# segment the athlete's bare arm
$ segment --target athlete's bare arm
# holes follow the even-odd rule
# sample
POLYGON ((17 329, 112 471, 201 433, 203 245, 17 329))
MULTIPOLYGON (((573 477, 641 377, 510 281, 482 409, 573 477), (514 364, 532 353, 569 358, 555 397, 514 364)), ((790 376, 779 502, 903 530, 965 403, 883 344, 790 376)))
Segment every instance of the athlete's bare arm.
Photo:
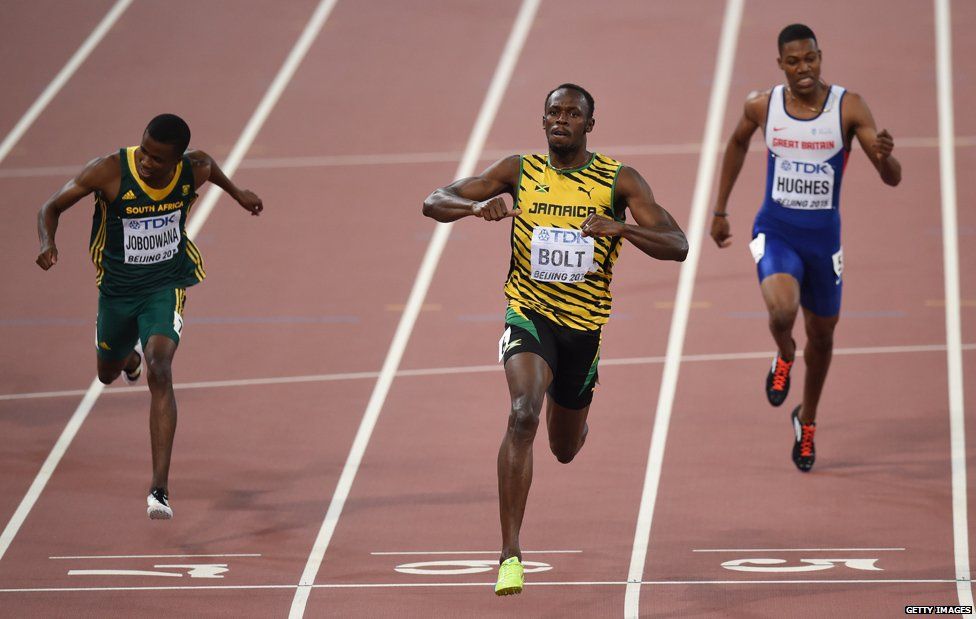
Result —
POLYGON ((845 140, 849 147, 852 134, 857 136, 858 141, 885 184, 892 186, 898 185, 901 180, 901 164, 891 155, 895 144, 892 137, 887 130, 877 131, 875 122, 868 106, 860 96, 854 93, 848 92, 843 100, 842 118, 846 119, 848 126, 845 140))
POLYGON ((509 217, 517 216, 521 211, 517 209, 509 210, 501 194, 508 194, 514 198, 520 169, 520 159, 517 154, 498 161, 485 170, 481 175, 458 180, 451 184, 437 189, 428 196, 423 205, 423 214, 443 223, 452 222, 467 216, 475 216, 490 221, 497 221, 509 217))
POLYGON ((219 187, 253 215, 258 216, 263 210, 263 203, 259 197, 250 190, 238 188, 222 171, 216 161, 204 152, 197 150, 190 150, 185 154, 190 160, 193 169, 195 188, 198 188, 208 181, 219 187))
POLYGON ((618 173, 615 191, 615 201, 630 210, 637 225, 630 225, 601 215, 591 214, 584 220, 581 227, 583 236, 598 237, 621 236, 629 241, 646 254, 656 259, 683 261, 688 254, 688 244, 684 233, 668 212, 656 202, 648 184, 636 170, 624 165, 618 173))
POLYGON ((93 192, 100 192, 108 200, 114 199, 120 184, 120 170, 118 153, 99 158, 91 161, 74 177, 48 199, 40 209, 38 215, 38 235, 40 243, 40 252, 35 262, 46 271, 57 263, 58 255, 55 238, 61 214, 80 200, 93 192))
POLYGON ((751 139, 756 130, 765 125, 770 92, 771 91, 755 91, 749 94, 745 103, 743 113, 727 144, 721 167, 718 192, 710 234, 720 248, 728 247, 732 244, 730 229, 727 216, 728 202, 733 187, 741 170, 748 152, 751 139))

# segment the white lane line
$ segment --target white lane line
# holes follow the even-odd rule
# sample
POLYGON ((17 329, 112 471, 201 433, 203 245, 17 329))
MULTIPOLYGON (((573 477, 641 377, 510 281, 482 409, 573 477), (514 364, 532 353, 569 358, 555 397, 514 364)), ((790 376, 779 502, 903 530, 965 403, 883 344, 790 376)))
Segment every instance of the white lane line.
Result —
MULTIPOLYGON (((170 591, 299 589, 361 589, 384 588, 392 589, 470 587, 482 588, 494 585, 494 581, 486 582, 375 583, 328 583, 308 586, 276 584, 256 585, 209 585, 153 586, 77 587, 31 588, 14 588, 0 589, 0 593, 60 593, 105 592, 170 591)), ((678 580, 640 581, 640 585, 671 586, 788 585, 804 584, 809 585, 844 585, 859 584, 868 585, 891 584, 941 584, 957 582, 953 579, 832 579, 828 580, 800 579, 784 579, 780 580, 678 580)), ((626 586, 632 584, 628 581, 545 581, 526 583, 528 587, 568 586, 573 587, 602 586, 626 586)))
MULTIPOLYGON (((313 14, 244 129, 221 168, 229 178, 237 169, 280 97, 291 80, 324 25, 338 0, 321 0, 313 14)), ((212 186, 200 204, 194 208, 194 215, 187 223, 186 231, 189 237, 195 236, 206 220, 221 194, 221 190, 217 186, 212 186)))
MULTIPOLYGON (((376 423, 388 393, 451 230, 451 224, 438 223, 426 251, 381 370, 319 532, 311 550, 290 610, 290 619, 296 619, 303 616, 310 591, 335 529, 376 423)), ((541 0, 523 0, 466 146, 464 155, 455 174, 455 178, 463 178, 473 174, 493 122, 535 16, 541 0)))
MULTIPOLYGON (((64 66, 24 114, 0 144, 0 164, 13 148, 51 101, 55 97, 97 46, 127 8, 132 4, 132 0, 118 0, 101 21, 89 35, 64 66)), ((72 170, 77 172, 77 167, 72 170)))
POLYGON ((58 464, 94 405, 104 386, 95 378, 62 432, 11 518, 0 535, 0 561, 2 559, 20 528, 39 497, 58 464))
MULTIPOLYGON (((459 161, 463 153, 459 151, 432 151, 428 152, 377 153, 260 158, 252 157, 241 163, 240 169, 286 169, 332 167, 386 165, 454 163, 459 161)), ((618 158, 626 156, 667 156, 700 154, 701 147, 700 143, 675 143, 671 144, 633 144, 601 147, 600 151, 618 158)), ((54 176, 58 177, 75 173, 85 162, 79 162, 71 165, 55 166, 15 167, 0 169, 0 178, 26 178, 54 176)), ((909 148, 937 148, 939 144, 938 137, 899 137, 898 150, 909 148)), ((481 153, 478 161, 494 161, 512 153, 532 151, 536 148, 523 146, 504 149, 486 150, 481 153)), ((976 146, 976 136, 955 136, 955 148, 976 146)), ((764 155, 764 150, 750 150, 750 156, 764 155)))
POLYGON ((867 552, 884 551, 903 551, 907 549, 892 547, 890 548, 787 548, 781 549, 759 548, 727 549, 695 549, 691 552, 719 552, 723 553, 732 552, 836 552, 852 551, 856 552, 863 551, 867 552))
POLYGON ((964 420, 963 365, 961 346, 961 329, 956 180, 953 138, 954 123, 952 71, 951 20, 949 0, 935 0, 936 59, 940 150, 940 186, 942 201, 942 225, 946 322, 948 400, 950 422, 952 507, 955 568, 958 581, 957 590, 960 605, 973 606, 974 601, 970 579, 969 542, 967 500, 967 469, 964 420))
POLYGON ((79 556, 53 556, 47 557, 52 560, 81 560, 98 559, 131 559, 154 558, 222 558, 227 557, 231 558, 250 557, 261 557, 261 554, 241 553, 235 553, 233 554, 171 554, 149 555, 101 555, 79 556))
MULTIPOLYGON (((317 34, 336 0, 322 0, 288 58, 285 62, 236 142, 228 160, 222 167, 227 178, 232 177, 248 147, 261 127, 271 109, 277 101, 287 81, 280 78, 285 74, 290 79, 313 38, 317 34), (302 49, 301 54, 296 58, 296 49, 302 49)), ((105 387, 95 377, 80 404, 72 415, 13 516, 0 535, 0 556, 1 560, 79 429, 105 387)), ((189 236, 195 236, 203 226, 217 198, 215 186, 208 193, 187 224, 186 231, 189 236)))
POLYGON ((673 406, 700 251, 704 241, 704 229, 719 150, 720 135, 727 102, 744 0, 727 0, 704 132, 688 230, 689 252, 681 267, 668 341, 639 511, 636 525, 625 598, 624 617, 638 618, 640 592, 668 431, 673 406))
MULTIPOLYGON (((370 379, 379 377, 379 371, 365 372, 323 374, 192 382, 175 384, 174 389, 181 390, 241 387, 370 379)), ((944 352, 948 348, 944 345, 915 345, 911 346, 891 346, 838 348, 833 351, 834 356, 868 355, 944 352)), ((396 371, 395 378, 418 377, 494 372, 502 372, 502 365, 496 364, 485 365, 423 368, 396 371)), ((758 352, 723 353, 683 355, 681 359, 682 363, 734 361, 772 358, 773 351, 756 351, 758 352)), ((85 390, 63 390, 59 391, 19 393, 0 395, 0 401, 84 396, 85 390)), ((660 364, 666 360, 663 356, 600 359, 602 367, 660 364)), ((102 395, 114 395, 147 392, 147 386, 133 387, 113 387, 104 391, 102 395)), ((976 344, 963 344, 962 351, 976 351, 976 344)), ((802 349, 797 354, 802 357, 802 349)))
MULTIPOLYGON (((389 551, 371 552, 370 554, 376 556, 422 555, 420 556, 435 555, 461 555, 484 554, 499 554, 498 549, 487 551, 389 551)), ((521 554, 577 554, 582 553, 582 550, 523 550, 521 554)))
MULTIPOLYGON (((0 144, 0 164, 4 160, 19 140, 97 46, 132 2, 132 0, 118 0, 20 119, 0 144)), ((96 377, 92 383, 25 495, 0 535, 0 561, 6 552, 58 463, 94 404, 103 387, 96 377)))

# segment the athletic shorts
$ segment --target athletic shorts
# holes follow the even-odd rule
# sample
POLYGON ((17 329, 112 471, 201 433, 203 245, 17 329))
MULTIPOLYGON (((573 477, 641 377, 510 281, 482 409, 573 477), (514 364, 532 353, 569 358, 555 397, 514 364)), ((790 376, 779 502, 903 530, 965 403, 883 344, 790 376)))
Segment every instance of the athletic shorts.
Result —
POLYGON ((504 333, 499 343, 499 358, 506 363, 510 357, 523 352, 533 353, 543 358, 549 366, 553 375, 553 380, 547 391, 551 400, 562 407, 573 410, 583 409, 591 403, 594 390, 598 382, 598 367, 602 330, 579 330, 559 325, 530 310, 509 308, 506 313, 504 333))
POLYGON ((144 349, 151 335, 163 335, 179 343, 183 324, 183 313, 186 295, 185 287, 162 290, 145 295, 120 297, 99 295, 98 312, 96 323, 96 346, 98 356, 103 359, 113 361, 125 359, 134 348, 137 340, 141 341, 144 349))
POLYGON ((829 317, 838 315, 841 307, 843 258, 839 227, 830 226, 823 229, 810 229, 800 228, 760 216, 756 218, 753 231, 753 238, 749 246, 757 266, 758 277, 760 282, 770 275, 784 273, 792 275, 800 285, 801 306, 818 316, 829 317))

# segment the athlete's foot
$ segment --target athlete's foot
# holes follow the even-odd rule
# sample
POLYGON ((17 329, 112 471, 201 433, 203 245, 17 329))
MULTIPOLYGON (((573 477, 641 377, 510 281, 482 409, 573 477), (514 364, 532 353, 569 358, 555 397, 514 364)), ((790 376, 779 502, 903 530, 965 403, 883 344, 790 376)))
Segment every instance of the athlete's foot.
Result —
POLYGON ((799 415, 802 405, 796 407, 791 414, 792 423, 794 431, 794 443, 792 451, 792 458, 794 463, 799 470, 803 472, 809 472, 814 464, 815 458, 815 453, 814 436, 816 428, 816 422, 804 423, 800 421, 799 415))
POLYGON ((502 562, 499 568, 498 577, 495 587, 495 594, 499 596, 510 595, 516 595, 521 593, 524 585, 524 569, 518 557, 512 556, 502 562))
POLYGON ((151 490, 147 498, 147 514, 150 519, 173 519, 173 511, 169 504, 168 495, 166 488, 154 487, 151 490))
POLYGON ((141 345, 137 343, 136 347, 130 355, 129 362, 123 370, 123 376, 126 383, 131 385, 137 382, 142 372, 142 362, 141 345))
POLYGON ((766 393, 769 403, 773 406, 780 406, 786 399, 789 391, 790 383, 790 372, 795 360, 785 361, 778 352, 773 360, 772 365, 767 375, 766 382, 766 393))

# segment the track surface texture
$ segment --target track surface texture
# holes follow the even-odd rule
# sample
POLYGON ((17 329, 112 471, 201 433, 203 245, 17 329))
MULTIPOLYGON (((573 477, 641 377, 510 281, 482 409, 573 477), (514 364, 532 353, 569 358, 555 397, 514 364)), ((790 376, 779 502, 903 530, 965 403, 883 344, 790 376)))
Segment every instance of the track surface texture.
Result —
POLYGON ((0 251, 5 267, 0 275, 0 617, 59 616, 127 617, 163 609, 176 616, 409 617, 893 617, 910 605, 972 604, 968 580, 976 430, 968 410, 976 395, 976 183, 976 120, 966 107, 976 96, 976 2, 950 0, 945 23, 936 18, 939 1, 821 1, 803 9, 772 0, 626 1, 543 0, 334 2, 250 0, 41 2, 0 4, 0 73, 0 140, 19 132, 0 159, 0 251), (581 83, 596 96, 596 126, 588 145, 639 170, 700 251, 693 264, 655 262, 625 245, 614 276, 614 315, 607 329, 586 447, 568 467, 550 455, 542 428, 535 446, 535 475, 521 535, 528 571, 523 595, 497 599, 492 592, 499 547, 495 458, 510 406, 503 372, 495 362, 503 318, 509 225, 465 219, 452 226, 426 287, 416 283, 437 225, 419 213, 424 197, 463 169, 466 148, 474 171, 507 154, 544 151, 540 115, 545 93, 560 82, 581 83), (757 135, 729 204, 734 245, 721 251, 693 225, 695 208, 711 210, 717 180, 699 173, 712 155, 705 129, 711 113, 722 150, 749 92, 781 82, 774 40, 781 27, 797 20, 812 26, 823 50, 823 77, 863 95, 879 125, 892 133, 905 178, 897 189, 884 186, 858 146, 852 151, 842 194, 845 284, 835 355, 819 409, 816 467, 803 475, 791 464, 789 413, 800 400, 804 365, 798 362, 788 403, 769 408, 761 387, 774 349, 747 244, 764 181, 763 146, 757 135), (195 146, 226 162, 316 11, 326 18, 242 153, 233 181, 260 194, 267 210, 254 219, 223 195, 194 238, 206 261, 208 280, 188 291, 185 332, 174 366, 180 414, 171 475, 172 521, 147 521, 144 504, 149 472, 146 386, 113 385, 91 397, 96 289, 87 250, 92 202, 85 200, 63 215, 58 235, 59 264, 46 274, 35 266, 37 207, 87 160, 134 143, 152 115, 171 111, 189 120, 195 146), (119 13, 43 105, 37 100, 113 9, 119 13), (955 220, 947 220, 946 152, 955 156, 955 220), (938 44, 951 35, 949 81, 938 79, 938 44), (681 269, 689 270, 690 303, 681 302, 681 269), (954 125, 939 124, 953 105, 954 125), (959 256, 943 253, 954 237, 959 256), (726 79, 727 97, 712 94, 726 79))

